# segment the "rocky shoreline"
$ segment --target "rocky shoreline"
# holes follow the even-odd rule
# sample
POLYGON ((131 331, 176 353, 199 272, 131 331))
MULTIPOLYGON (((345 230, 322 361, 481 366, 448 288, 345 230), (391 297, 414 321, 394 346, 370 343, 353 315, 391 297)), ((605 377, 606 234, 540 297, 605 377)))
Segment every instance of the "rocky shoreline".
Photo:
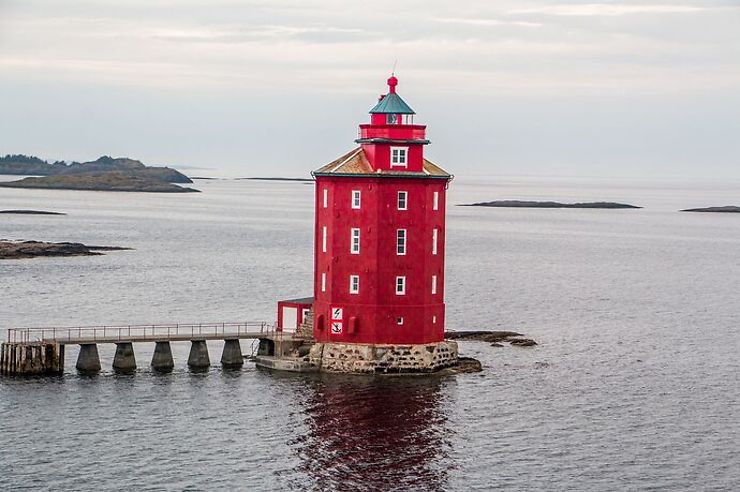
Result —
POLYGON ((127 247, 105 246, 91 246, 80 243, 62 242, 57 243, 33 241, 16 241, 0 240, 0 260, 5 259, 22 259, 40 257, 81 256, 89 256, 102 255, 101 251, 109 251, 128 250, 133 249, 127 247))

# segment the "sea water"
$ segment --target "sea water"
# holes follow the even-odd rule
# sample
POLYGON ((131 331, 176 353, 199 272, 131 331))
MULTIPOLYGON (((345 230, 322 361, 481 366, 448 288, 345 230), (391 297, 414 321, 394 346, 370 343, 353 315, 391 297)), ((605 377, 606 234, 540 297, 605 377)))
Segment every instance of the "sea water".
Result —
MULTIPOLYGON (((740 203, 740 183, 580 179, 461 177, 452 182, 448 195, 446 277, 447 329, 499 329, 519 331, 540 344, 534 348, 494 347, 478 342, 460 342, 461 353, 481 359, 484 372, 440 378, 383 378, 274 374, 247 364, 239 371, 225 371, 218 366, 221 344, 208 342, 213 366, 207 373, 189 373, 186 364, 189 343, 174 343, 175 372, 159 376, 148 369, 154 344, 135 344, 139 372, 125 377, 112 373, 113 346, 100 345, 103 372, 97 377, 78 377, 74 369, 77 348, 68 346, 64 377, 0 380, 0 489, 69 490, 460 490, 739 490, 740 474, 740 215, 679 213, 682 208, 740 203), (507 209, 460 207, 456 204, 499 199, 626 202, 646 207, 639 210, 507 209)), ((91 257, 41 258, 0 262, 0 328, 16 327, 191 322, 275 321, 277 300, 312 295, 313 191, 312 183, 198 179, 199 194, 159 194, 0 189, 0 208, 63 211, 65 216, 0 215, 0 238, 79 242, 135 248, 91 257)), ((242 351, 251 353, 252 342, 242 341, 242 351)))

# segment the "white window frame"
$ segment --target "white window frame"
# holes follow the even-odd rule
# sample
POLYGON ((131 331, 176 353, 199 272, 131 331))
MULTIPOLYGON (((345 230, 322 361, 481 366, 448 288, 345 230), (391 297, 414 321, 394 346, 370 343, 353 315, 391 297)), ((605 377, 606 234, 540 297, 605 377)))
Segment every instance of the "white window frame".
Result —
POLYGON ((435 210, 435 211, 439 209, 439 193, 438 191, 434 191, 433 196, 433 210, 435 210))
POLYGON ((432 318, 432 323, 435 324, 436 324, 437 320, 437 319, 436 315, 433 315, 432 318))
POLYGON ((322 292, 326 292, 326 273, 324 272, 322 272, 321 277, 321 290, 322 292))
POLYGON ((437 255, 438 253, 438 244, 437 246, 438 240, 438 229, 434 227, 432 237, 432 255, 437 255))
POLYGON ((328 206, 328 190, 329 189, 325 188, 323 190, 323 208, 327 208, 328 206))
POLYGON ((432 295, 436 295, 437 291, 437 275, 432 275, 431 280, 431 293, 432 295))
POLYGON ((354 209, 360 209, 361 207, 361 191, 359 190, 352 190, 352 197, 351 208, 354 209))
POLYGON ((408 147, 390 147, 390 167, 401 167, 406 168, 408 164, 408 147), (398 152, 398 158, 394 160, 394 152, 398 152))
POLYGON ((396 253, 398 256, 402 256, 406 255, 407 247, 407 229, 397 229, 396 244, 396 253))
POLYGON ((360 228, 351 228, 351 235, 350 254, 360 254, 360 228))
POLYGON ((327 252, 327 226, 323 226, 322 229, 322 252, 325 253, 327 252))
POLYGON ((397 209, 400 210, 408 210, 408 192, 406 191, 398 191, 397 194, 397 209), (403 195, 403 207, 401 206, 402 198, 403 195))
POLYGON ((406 277, 404 276, 397 276, 396 278, 396 282, 395 287, 396 295, 405 295, 406 291, 406 277))
POLYGON ((360 283, 360 279, 359 275, 350 275, 349 279, 349 293, 352 294, 359 294, 360 283))

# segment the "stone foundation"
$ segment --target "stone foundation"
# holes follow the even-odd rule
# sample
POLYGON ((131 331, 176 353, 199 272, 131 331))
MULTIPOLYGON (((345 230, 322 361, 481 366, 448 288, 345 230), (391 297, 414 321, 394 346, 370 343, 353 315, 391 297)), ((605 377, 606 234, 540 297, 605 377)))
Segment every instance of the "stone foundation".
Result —
POLYGON ((457 343, 452 341, 444 341, 439 343, 412 345, 374 345, 331 343, 317 343, 312 346, 307 357, 311 364, 326 372, 357 373, 426 373, 433 372, 456 365, 458 360, 458 350, 457 343))

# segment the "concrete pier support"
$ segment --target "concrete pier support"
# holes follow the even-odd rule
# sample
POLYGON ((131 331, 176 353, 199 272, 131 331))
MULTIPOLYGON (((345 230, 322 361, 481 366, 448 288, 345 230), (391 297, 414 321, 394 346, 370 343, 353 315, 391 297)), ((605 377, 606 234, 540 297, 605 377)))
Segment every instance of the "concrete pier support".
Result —
POLYGON ((238 368, 243 366, 244 362, 239 339, 225 339, 221 360, 221 364, 225 367, 230 368, 238 368))
POLYGON ((157 372, 167 373, 172 371, 174 367, 174 363, 171 349, 170 342, 166 341, 157 341, 155 344, 155 348, 151 363, 151 368, 157 372))
POLYGON ((76 364, 76 369, 80 372, 90 374, 99 372, 101 370, 101 366, 97 346, 97 344, 81 344, 79 353, 76 364))
POLYGON ((117 373, 133 373, 136 369, 136 361, 132 342, 121 342, 116 344, 116 349, 112 368, 117 373))
POLYGON ((191 343, 191 349, 189 354, 188 363, 189 369, 200 370, 210 367, 210 361, 207 346, 205 340, 193 340, 191 343))
POLYGON ((64 346, 59 344, 34 342, 32 343, 1 343, 0 348, 0 374, 7 375, 28 375, 59 374, 63 372, 64 366, 64 346))

